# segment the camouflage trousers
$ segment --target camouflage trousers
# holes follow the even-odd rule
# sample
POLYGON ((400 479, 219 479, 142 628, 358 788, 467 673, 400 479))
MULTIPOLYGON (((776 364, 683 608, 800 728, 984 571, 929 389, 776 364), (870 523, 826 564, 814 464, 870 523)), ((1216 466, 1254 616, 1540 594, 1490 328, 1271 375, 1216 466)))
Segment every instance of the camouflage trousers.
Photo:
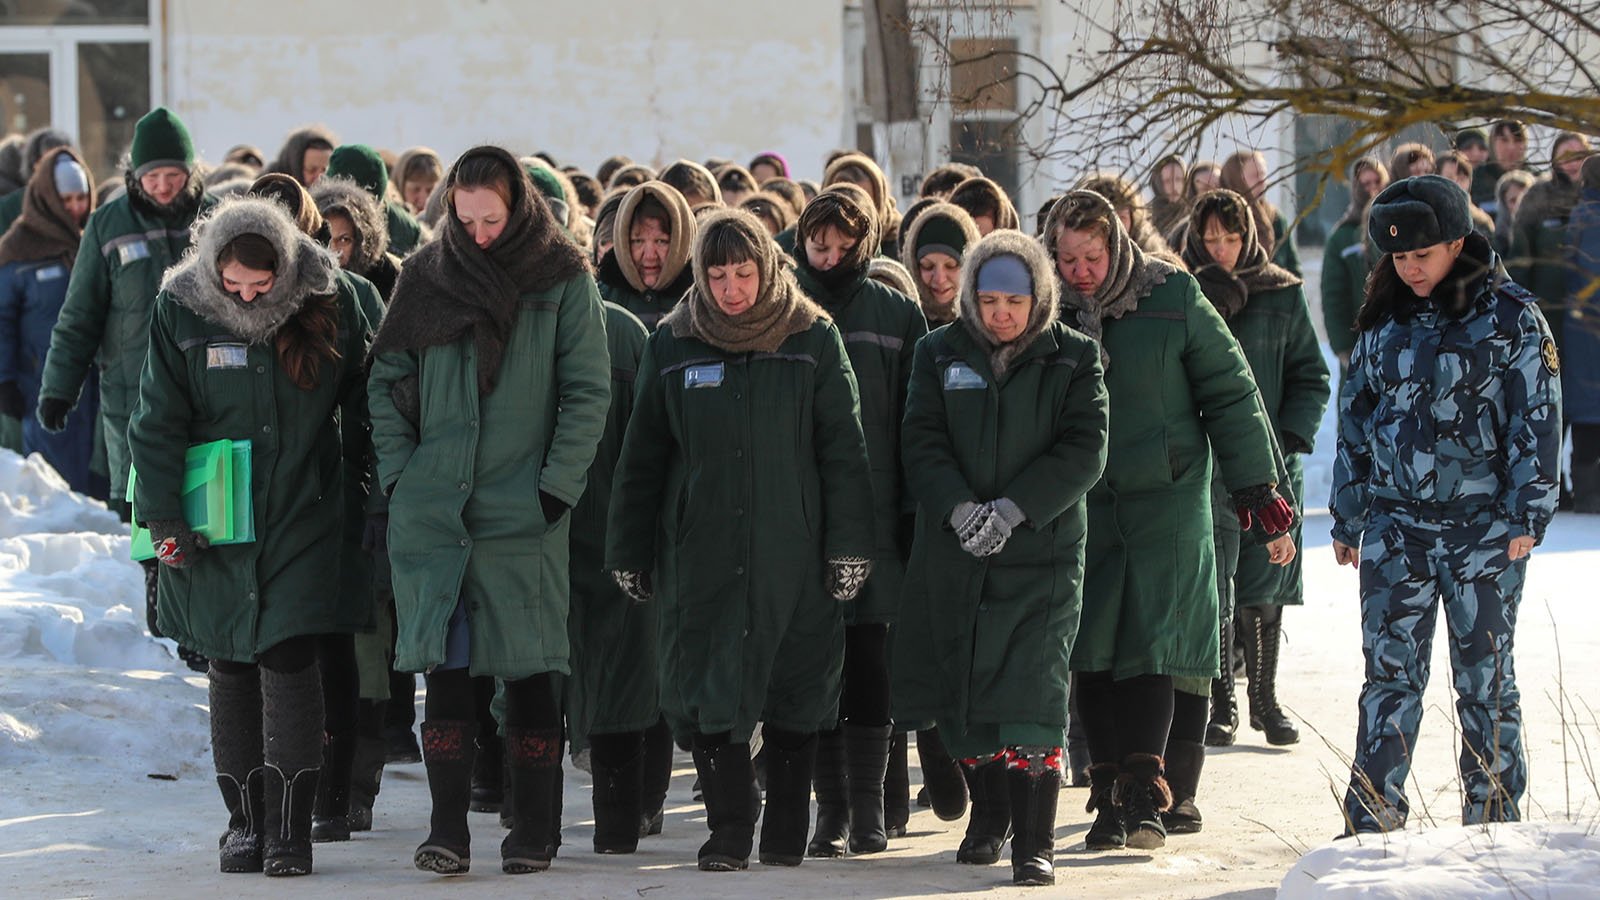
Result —
POLYGON ((1527 562, 1508 560, 1509 528, 1488 513, 1461 522, 1390 509, 1374 511, 1361 548, 1360 581, 1365 680, 1359 699, 1359 727, 1351 782, 1344 805, 1350 831, 1383 831, 1403 828, 1409 808, 1404 792, 1420 724, 1438 610, 1443 601, 1462 745, 1458 762, 1464 824, 1517 820, 1528 774, 1521 736, 1521 714, 1512 661, 1513 636, 1527 562))

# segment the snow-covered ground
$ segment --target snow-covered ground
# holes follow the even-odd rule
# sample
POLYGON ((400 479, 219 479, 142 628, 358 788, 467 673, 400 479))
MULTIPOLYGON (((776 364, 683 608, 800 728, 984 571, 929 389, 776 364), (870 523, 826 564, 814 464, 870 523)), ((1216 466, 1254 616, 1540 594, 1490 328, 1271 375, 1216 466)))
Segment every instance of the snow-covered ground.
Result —
MULTIPOLYGON (((411 852, 426 833, 428 802, 422 766, 391 767, 385 775, 373 830, 346 844, 317 845, 314 876, 288 884, 216 872, 216 837, 226 821, 210 768, 205 683, 175 660, 170 643, 144 636, 141 571, 127 559, 127 532, 104 508, 73 495, 41 461, 0 455, 0 896, 155 898, 182 896, 391 898, 415 896, 706 897, 913 897, 971 893, 1052 895, 1010 887, 1007 865, 976 869, 953 862, 962 828, 916 810, 909 836, 878 857, 808 862, 795 871, 754 866, 748 874, 706 875, 694 869, 694 854, 705 833, 701 808, 691 800, 692 764, 680 754, 671 788, 665 835, 646 840, 634 857, 598 857, 588 850, 592 829, 587 776, 568 766, 563 852, 550 872, 511 880, 497 871, 499 830, 492 816, 474 815, 476 868, 467 878, 443 880, 411 868, 411 852)), ((1330 844, 1342 827, 1339 805, 1356 724, 1355 700, 1362 678, 1355 572, 1332 564, 1326 516, 1312 511, 1306 527, 1306 606, 1288 611, 1280 696, 1302 726, 1303 742, 1293 748, 1272 748, 1246 728, 1240 744, 1209 757, 1199 800, 1206 829, 1153 853, 1084 853, 1084 791, 1064 790, 1058 815, 1058 893, 1099 897, 1252 897, 1325 895, 1405 898, 1595 896, 1600 879, 1600 788, 1590 748, 1600 746, 1600 610, 1594 586, 1600 567, 1600 517, 1560 516, 1532 562, 1520 617, 1517 654, 1532 782, 1525 812, 1534 824, 1491 831, 1459 828, 1452 698, 1445 640, 1438 642, 1412 789, 1413 832, 1330 844)), ((1307 470, 1309 507, 1323 505, 1332 435, 1326 422, 1307 470)))

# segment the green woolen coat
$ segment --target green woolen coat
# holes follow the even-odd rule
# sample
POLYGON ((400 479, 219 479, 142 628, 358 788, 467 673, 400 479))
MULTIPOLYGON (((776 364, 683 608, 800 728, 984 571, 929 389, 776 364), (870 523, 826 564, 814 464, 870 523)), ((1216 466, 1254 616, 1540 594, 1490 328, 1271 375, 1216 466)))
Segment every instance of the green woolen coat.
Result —
MULTIPOLYGON (((1292 286, 1251 295, 1244 308, 1227 322, 1250 367, 1275 435, 1293 435, 1311 449, 1330 396, 1329 373, 1317 340, 1302 287, 1292 286)), ((1303 602, 1301 515, 1303 511, 1303 453, 1283 453, 1288 478, 1282 492, 1296 508, 1296 521, 1290 532, 1298 552, 1288 567, 1270 563, 1265 545, 1259 541, 1245 541, 1240 549, 1234 592, 1239 606, 1298 605, 1303 602)))
POLYGON ((1330 235, 1325 246, 1320 283, 1323 321, 1330 346, 1336 354, 1348 354, 1353 349, 1356 337, 1355 326, 1356 315, 1365 298, 1365 284, 1372 268, 1359 222, 1345 222, 1338 225, 1330 235))
POLYGON ((99 364, 101 403, 100 408, 113 501, 118 504, 125 497, 130 460, 127 433, 129 419, 139 398, 141 373, 151 333, 152 312, 163 272, 175 263, 189 247, 192 218, 167 220, 136 209, 126 194, 95 210, 88 220, 72 272, 68 292, 53 332, 43 372, 40 396, 76 402, 91 365, 99 364))
POLYGON ((339 360, 324 364, 315 389, 305 392, 287 378, 270 343, 249 346, 243 368, 208 369, 209 346, 235 340, 164 292, 157 298, 139 389, 140 400, 126 433, 138 476, 135 504, 141 521, 183 518, 180 497, 187 447, 220 439, 251 440, 255 542, 210 547, 187 569, 160 568, 157 621, 164 635, 210 658, 248 662, 285 639, 303 635, 355 632, 373 624, 371 599, 341 589, 342 534, 346 524, 347 489, 364 494, 365 485, 346 488, 347 473, 362 473, 369 453, 366 425, 365 380, 362 364, 372 330, 350 281, 338 281, 339 360))
POLYGON ((420 350, 382 353, 373 359, 368 389, 380 484, 390 497, 389 551, 397 616, 396 668, 423 672, 445 661, 448 621, 459 599, 468 605, 472 674, 518 679, 545 672, 568 673, 568 513, 547 523, 537 495, 541 489, 571 507, 580 499, 608 411, 610 375, 602 307, 592 277, 584 274, 523 297, 492 394, 480 396, 474 348, 470 337, 420 350), (395 408, 391 386, 411 374, 420 377, 421 428, 416 430, 395 408))
POLYGON ((391 200, 385 200, 382 205, 387 224, 389 237, 388 252, 402 259, 411 253, 422 243, 423 231, 421 225, 401 203, 391 200))
POLYGON ((1096 342, 1058 322, 1047 325, 1000 379, 994 378, 989 359, 961 322, 937 328, 917 345, 903 435, 906 476, 919 508, 900 628, 896 630, 894 688, 897 715, 915 720, 937 719, 943 739, 956 755, 989 752, 1014 743, 1061 745, 1066 724, 1069 654, 1077 634, 1083 591, 1086 494, 1106 465, 1107 399, 1096 342), (947 522, 960 501, 982 502, 1002 497, 1013 499, 1027 516, 998 555, 981 560, 965 552, 947 522), (962 362, 986 381, 983 389, 945 390, 946 370, 962 362))
POLYGON ((1568 284, 1571 268, 1566 259, 1568 236, 1567 219, 1526 215, 1520 209, 1512 231, 1511 250, 1506 266, 1511 279, 1534 294, 1559 349, 1564 347, 1564 330, 1568 284))
POLYGON ((605 428, 588 476, 586 491, 573 511, 571 530, 571 605, 567 628, 572 648, 571 677, 566 680, 568 728, 574 741, 584 743, 588 735, 640 731, 655 723, 660 715, 657 641, 658 603, 635 604, 619 589, 604 568, 607 514, 613 493, 612 484, 629 418, 632 414, 638 367, 649 334, 641 322, 620 306, 608 302, 604 305, 611 378, 611 398, 605 428))
POLYGON ((903 417, 916 342, 928 332, 926 321, 916 301, 867 277, 865 272, 835 292, 818 282, 808 264, 797 265, 796 278, 803 291, 828 310, 841 333, 860 394, 861 418, 871 470, 876 548, 872 575, 860 594, 844 608, 847 624, 891 623, 896 620, 901 600, 905 561, 900 548, 902 523, 915 509, 907 493, 900 449, 900 424, 903 417))
POLYGON ((838 330, 822 319, 808 330, 788 337, 774 353, 728 353, 691 336, 676 336, 669 322, 651 336, 641 363, 635 406, 619 463, 608 520, 606 569, 652 572, 660 619, 662 708, 678 734, 731 732, 735 741, 748 739, 757 721, 804 733, 823 727, 836 705, 843 657, 842 609, 825 591, 825 559, 873 556, 874 546, 871 482, 856 382, 838 330), (721 365, 721 384, 687 388, 688 372, 721 365))
POLYGON ((1082 622, 1072 656, 1073 671, 1110 671, 1119 679, 1145 674, 1214 678, 1218 672, 1218 619, 1211 497, 1213 454, 1229 491, 1278 481, 1271 431, 1247 363, 1226 324, 1190 275, 1177 271, 1121 318, 1104 321, 1103 345, 1109 357, 1105 380, 1110 400, 1109 456, 1104 475, 1089 495, 1087 561, 1082 622))
POLYGON ((1290 220, 1280 209, 1274 217, 1272 224, 1275 245, 1271 261, 1297 275, 1302 273, 1296 240, 1292 232, 1290 220))

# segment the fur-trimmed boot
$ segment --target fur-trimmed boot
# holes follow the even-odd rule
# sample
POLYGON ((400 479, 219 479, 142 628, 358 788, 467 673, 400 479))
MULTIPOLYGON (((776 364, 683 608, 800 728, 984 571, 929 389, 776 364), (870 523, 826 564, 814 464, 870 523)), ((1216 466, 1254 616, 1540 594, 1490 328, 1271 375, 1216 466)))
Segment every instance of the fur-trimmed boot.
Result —
POLYGON ((885 851, 888 847, 884 805, 884 783, 889 754, 892 725, 868 726, 846 724, 843 729, 845 737, 849 799, 849 849, 852 854, 867 854, 885 851))
POLYGON ((213 666, 208 671, 211 737, 217 782, 229 814, 228 828, 219 839, 220 871, 224 873, 257 873, 263 870, 264 787, 263 776, 262 706, 258 668, 250 667, 242 671, 222 671, 213 666))
POLYGON ((806 838, 810 819, 810 794, 817 743, 817 734, 792 733, 768 725, 765 729, 765 752, 767 759, 767 778, 765 811, 762 819, 758 859, 764 865, 793 867, 801 864, 807 852, 806 838))
POLYGON ((760 801, 748 742, 736 742, 696 734, 693 755, 707 809, 707 822, 711 835, 698 851, 698 865, 701 871, 733 871, 746 869, 754 840, 755 822, 760 801))
POLYGON ((971 809, 966 832, 958 848, 957 861, 964 864, 991 865, 999 860, 1005 842, 1011 835, 1011 814, 1009 790, 1005 765, 1000 761, 986 760, 975 766, 963 761, 962 767, 967 776, 971 805, 971 809))
POLYGON ((906 837, 910 811, 910 790, 908 764, 908 733, 898 730, 891 738, 888 761, 884 779, 884 811, 886 836, 891 839, 906 837))
POLYGON ((463 720, 425 720, 422 725, 422 749, 432 803, 429 835, 414 853, 414 863, 417 868, 443 875, 465 874, 470 868, 470 834, 467 822, 475 748, 476 722, 463 720))
POLYGON ((269 876, 292 876, 312 873, 311 819, 321 770, 324 709, 320 671, 314 663, 296 672, 279 672, 263 666, 260 670, 264 748, 263 871, 269 876))
POLYGON ((1123 760, 1117 786, 1127 836, 1126 847, 1130 849, 1150 850, 1164 847, 1167 832, 1160 814, 1172 807, 1172 793, 1164 775, 1164 762, 1162 757, 1151 754, 1137 753, 1130 755, 1123 760))
POLYGON ((1222 676, 1212 680, 1210 717, 1206 727, 1204 742, 1206 746, 1223 747, 1234 745, 1239 722, 1234 680, 1227 664, 1233 637, 1232 633, 1234 619, 1230 616, 1222 625, 1219 651, 1223 666, 1222 676))
POLYGON ((1117 792, 1120 770, 1117 764, 1112 763, 1092 764, 1088 770, 1090 781, 1090 792, 1085 808, 1085 812, 1094 812, 1096 816, 1085 836, 1085 849, 1089 851, 1121 850, 1126 846, 1127 834, 1117 792))
POLYGON ((968 781, 961 763, 952 757, 942 742, 936 727, 917 731, 917 746, 922 777, 931 808, 941 821, 958 821, 966 815, 970 799, 968 781))
POLYGON ((845 737, 842 728, 819 733, 815 757, 813 781, 817 807, 816 826, 806 854, 815 858, 832 858, 844 856, 847 850, 850 825, 849 789, 845 737))
POLYGON ((1019 756, 1009 762, 1007 775, 1013 833, 1012 842, 1012 867, 1013 883, 1019 885, 1052 885, 1056 882, 1053 870, 1055 821, 1061 788, 1060 751, 1056 749, 1053 760, 1046 754, 1019 756))
POLYGON ((1202 831, 1203 820, 1195 802, 1199 782, 1205 758, 1205 745, 1199 742, 1168 739, 1165 761, 1166 777, 1173 799, 1173 807, 1160 815, 1169 834, 1192 834, 1202 831))
POLYGON ((1276 696, 1276 681, 1281 641, 1281 623, 1282 607, 1276 606, 1244 607, 1245 620, 1250 627, 1246 635, 1250 724, 1253 729, 1264 732, 1269 746, 1285 746, 1297 743, 1300 738, 1298 730, 1281 708, 1276 696))
POLYGON ((503 742, 509 780, 508 791, 513 797, 513 822, 501 845, 502 871, 508 874, 523 874, 547 870, 555 854, 558 817, 555 812, 558 783, 561 777, 562 733, 560 729, 535 729, 508 726, 503 742))

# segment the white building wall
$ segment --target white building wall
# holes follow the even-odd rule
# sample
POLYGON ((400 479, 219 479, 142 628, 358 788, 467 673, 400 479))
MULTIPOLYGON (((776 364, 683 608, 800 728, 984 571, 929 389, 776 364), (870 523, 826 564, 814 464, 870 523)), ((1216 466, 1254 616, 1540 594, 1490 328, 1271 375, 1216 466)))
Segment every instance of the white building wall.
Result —
POLYGON ((720 154, 743 163, 762 150, 783 152, 801 177, 820 177, 823 157, 840 142, 845 113, 842 79, 841 8, 837 2, 780 2, 776 0, 628 0, 439 2, 431 0, 278 0, 265 4, 195 0, 167 0, 165 98, 188 124, 203 155, 216 160, 234 143, 255 143, 272 156, 289 130, 314 121, 329 125, 342 140, 398 149, 426 143, 448 160, 474 144, 496 141, 521 154, 545 149, 561 161, 591 169, 607 156, 620 152, 653 164, 720 154))

